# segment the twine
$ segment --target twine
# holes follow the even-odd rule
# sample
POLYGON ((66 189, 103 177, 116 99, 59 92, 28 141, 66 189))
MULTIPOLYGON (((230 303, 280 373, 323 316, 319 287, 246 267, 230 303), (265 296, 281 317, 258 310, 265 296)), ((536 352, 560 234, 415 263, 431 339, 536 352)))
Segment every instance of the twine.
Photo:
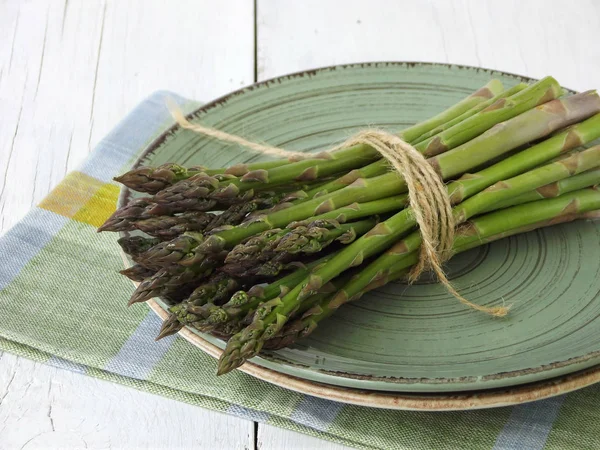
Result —
POLYGON ((280 148, 254 142, 245 139, 241 137, 195 123, 188 122, 183 113, 174 100, 169 97, 167 100, 167 106, 172 116, 181 127, 216 139, 223 142, 227 142, 240 145, 249 149, 256 153, 264 154, 284 158, 294 158, 307 159, 307 153, 288 151, 280 148))
MULTIPOLYGON (((457 292, 448 279, 442 267, 443 262, 451 257, 456 225, 454 220, 451 201, 442 179, 428 162, 425 157, 412 146, 397 136, 384 131, 373 129, 367 129, 358 133, 343 143, 329 150, 329 152, 360 144, 368 145, 380 153, 403 178, 407 184, 409 201, 415 220, 419 226, 422 239, 418 262, 410 272, 409 281, 414 282, 424 270, 432 270, 442 285, 463 304, 473 309, 499 317, 505 316, 509 309, 505 307, 486 307, 472 303, 457 292)), ((172 116, 181 127, 216 139, 220 141, 238 144, 258 153, 281 157, 307 157, 304 153, 288 151, 284 149, 258 143, 212 128, 189 122, 174 101, 167 99, 167 106, 172 116)))

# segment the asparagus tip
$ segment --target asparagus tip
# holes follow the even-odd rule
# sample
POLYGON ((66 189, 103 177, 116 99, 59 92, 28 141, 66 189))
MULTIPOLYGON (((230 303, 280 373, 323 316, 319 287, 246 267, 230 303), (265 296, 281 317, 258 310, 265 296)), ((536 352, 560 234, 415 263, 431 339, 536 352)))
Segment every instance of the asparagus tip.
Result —
POLYGON ((240 358, 234 358, 230 359, 223 359, 219 361, 217 371, 217 376, 220 376, 230 372, 245 363, 245 360, 240 358))
POLYGON ((175 314, 171 314, 163 323, 159 332, 154 341, 158 341, 164 338, 175 334, 180 331, 184 326, 177 320, 177 316, 175 314))
POLYGON ((111 222, 112 214, 103 224, 98 227, 96 231, 98 232, 109 231, 113 231, 110 226, 114 223, 113 222, 112 220, 111 222))
POLYGON ((148 298, 147 296, 142 293, 138 294, 137 292, 134 292, 127 305, 128 307, 134 304, 139 303, 145 302, 148 298))

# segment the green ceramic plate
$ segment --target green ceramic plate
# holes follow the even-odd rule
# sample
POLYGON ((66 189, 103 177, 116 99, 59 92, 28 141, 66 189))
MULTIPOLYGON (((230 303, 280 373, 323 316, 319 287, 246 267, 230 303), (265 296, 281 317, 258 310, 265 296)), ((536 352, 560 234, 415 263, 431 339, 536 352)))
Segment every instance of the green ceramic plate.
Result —
MULTIPOLYGON (((499 320, 464 308, 438 284, 425 280, 413 286, 395 282, 364 297, 361 301, 343 307, 311 336, 293 347, 254 358, 256 365, 303 379, 359 389, 414 392, 446 392, 504 387, 544 380, 600 364, 600 224, 580 221, 510 238, 458 255, 449 262, 448 271, 455 286, 471 301, 486 305, 513 304, 509 317, 499 320)), ((397 131, 444 109, 495 77, 510 87, 524 78, 488 70, 446 65, 413 63, 375 63, 332 67, 277 78, 240 90, 204 106, 193 117, 222 130, 293 150, 312 151, 325 148, 344 139, 364 127, 375 125, 397 131)), ((156 165, 167 162, 218 167, 260 159, 242 148, 223 144, 175 127, 151 145, 138 164, 156 165)), ((222 348, 220 340, 202 336, 222 348)), ((130 198, 127 190, 122 199, 130 198)))

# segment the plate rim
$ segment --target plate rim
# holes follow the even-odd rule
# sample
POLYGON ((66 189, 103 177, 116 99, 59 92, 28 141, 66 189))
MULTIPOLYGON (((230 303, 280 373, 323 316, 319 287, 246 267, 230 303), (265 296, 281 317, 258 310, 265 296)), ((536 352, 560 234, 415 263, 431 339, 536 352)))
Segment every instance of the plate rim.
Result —
MULTIPOLYGON (((600 382, 600 365, 558 377, 504 388, 455 392, 433 393, 382 391, 332 385, 304 379, 270 369, 257 364, 250 360, 237 369, 260 380, 291 391, 345 404, 374 408, 394 410, 442 412, 447 411, 463 411, 513 406, 554 397, 572 392, 600 382)), ((219 358, 223 350, 205 339, 186 326, 176 334, 215 359, 219 358)), ((163 321, 169 316, 160 301, 153 298, 144 303, 163 321)), ((121 255, 125 267, 131 265, 127 256, 123 251, 121 255)), ((133 286, 140 284, 132 281, 133 286)))
MULTIPOLYGON (((522 403, 561 394, 600 382, 600 364, 536 381, 522 383, 504 387, 487 386, 479 389, 463 389, 459 391, 388 391, 381 389, 335 385, 308 378, 302 378, 262 366, 252 361, 249 361, 239 369, 261 379, 292 390, 338 401, 344 401, 339 398, 341 392, 352 391, 356 398, 348 403, 366 406, 393 408, 398 405, 397 409, 440 410, 473 409, 522 403), (470 396, 482 400, 481 405, 458 407, 454 400, 459 399, 462 406, 470 396), (435 396, 436 405, 429 407, 425 406, 432 401, 430 396, 435 396), (563 390, 547 389, 551 386, 563 386, 563 390), (324 395, 318 395, 318 390, 325 390, 324 395), (520 400, 524 392, 530 396, 520 400), (374 396, 379 398, 375 401, 370 401, 374 396)), ((202 105, 186 115, 189 119, 198 114, 207 112, 234 97, 278 81, 313 75, 325 71, 364 68, 375 68, 379 66, 429 66, 499 74, 523 81, 536 81, 534 78, 499 70, 458 64, 430 62, 396 61, 373 61, 325 66, 314 69, 299 71, 267 79, 235 90, 202 105)), ((179 332, 184 338, 213 357, 220 355, 221 349, 202 337, 202 333, 185 328, 179 332)), ((176 122, 152 140, 140 154, 131 167, 137 167, 165 141, 169 135, 180 127, 176 122)), ((151 299, 147 302, 155 313, 164 319, 167 314, 159 300, 151 299)), ((572 366, 569 360, 593 357, 590 352, 578 357, 554 362, 550 366, 563 363, 565 367, 572 366)), ((131 195, 129 189, 124 186, 120 192, 118 202, 119 206, 131 195)), ((521 376, 521 370, 502 373, 503 379, 521 376)), ((364 381, 358 377, 337 376, 331 373, 334 378, 351 380, 355 382, 364 381)), ((127 268, 130 262, 121 249, 122 256, 127 268)), ((556 369, 540 366, 538 372, 542 372, 556 369)), ((390 386, 395 385, 407 386, 409 383, 389 383, 390 386)), ((311 373, 322 374, 314 369, 311 373)), ((448 380, 445 385, 454 384, 448 380)), ((563 88, 571 92, 577 92, 567 88, 563 88)), ((432 386, 441 385, 433 382, 432 386)))
MULTIPOLYGON (((326 384, 304 379, 263 367, 250 360, 237 369, 247 374, 280 387, 300 393, 346 404, 384 409, 422 411, 454 411, 483 409, 516 405, 545 399, 568 393, 600 382, 600 365, 562 376, 531 383, 512 386, 507 388, 438 393, 404 392, 370 390, 326 384)), ((186 327, 177 333, 187 341, 217 360, 224 351, 186 327)), ((169 316, 157 300, 151 299, 147 303, 151 310, 164 320, 169 316)))

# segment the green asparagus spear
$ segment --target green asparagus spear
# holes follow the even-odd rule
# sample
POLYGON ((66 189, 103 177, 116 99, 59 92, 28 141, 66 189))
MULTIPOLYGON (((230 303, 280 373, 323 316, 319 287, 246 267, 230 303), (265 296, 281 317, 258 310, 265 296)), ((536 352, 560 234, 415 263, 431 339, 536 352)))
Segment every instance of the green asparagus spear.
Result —
POLYGON ((136 191, 154 194, 167 187, 177 182, 190 177, 199 173, 205 173, 206 169, 202 167, 195 167, 188 169, 177 164, 169 163, 154 167, 142 167, 131 170, 124 174, 113 179, 136 191))
POLYGON ((229 298, 236 290, 240 288, 240 283, 234 279, 221 272, 219 272, 209 279, 207 283, 205 283, 194 290, 188 299, 193 302, 211 302, 217 304, 229 298))
POLYGON ((188 232, 168 241, 156 245, 140 255, 139 260, 151 264, 168 265, 178 263, 195 249, 204 239, 204 235, 196 232, 188 232))
POLYGON ((244 199, 243 193, 250 190, 256 191, 263 190, 268 190, 272 187, 296 181, 312 181, 318 178, 362 166, 379 158, 379 154, 373 149, 365 145, 358 145, 353 147, 326 154, 320 159, 308 159, 267 170, 258 170, 249 172, 239 179, 235 178, 221 183, 217 182, 215 178, 200 174, 179 182, 157 193, 153 198, 156 203, 162 204, 185 203, 188 210, 194 202, 211 198, 220 202, 244 199))
POLYGON ((475 174, 464 174, 460 179, 449 184, 448 189, 453 203, 458 203, 489 186, 489 179, 494 178, 494 182, 509 178, 546 163, 559 156, 563 155, 580 146, 591 142, 600 137, 600 114, 596 114, 589 118, 568 128, 539 143, 517 153, 475 174))
POLYGON ((188 232, 201 232, 205 230, 215 221, 217 216, 211 213, 196 211, 190 211, 174 216, 154 216, 146 219, 138 220, 131 220, 131 229, 137 229, 151 236, 154 236, 163 240, 173 239, 179 235, 188 232))
POLYGON ((161 240, 154 238, 147 238, 140 236, 132 236, 128 237, 124 237, 117 240, 117 242, 125 253, 131 256, 139 256, 147 251, 151 248, 158 244, 161 240))
MULTIPOLYGON (((600 97, 594 92, 587 92, 546 103, 495 126, 476 138, 450 151, 429 159, 443 179, 449 179, 483 163, 488 160, 501 155, 530 141, 546 136, 556 130, 580 121, 600 111, 600 97)), ((355 202, 365 202, 400 194, 407 189, 403 180, 396 172, 373 178, 357 180, 348 187, 281 211, 275 212, 253 222, 224 231, 211 236, 197 248, 196 252, 205 253, 230 248, 248 237, 268 229, 284 226, 290 222, 325 213, 355 202)), ((493 172, 486 172, 485 181, 491 184, 503 178, 492 178, 493 172)), ((558 144, 553 141, 552 145, 558 144)))
POLYGON ((355 222, 350 222, 342 224, 333 219, 317 219, 305 226, 294 226, 279 242, 273 251, 291 254, 303 253, 310 254, 320 252, 328 245, 336 240, 344 244, 348 244, 354 241, 357 236, 361 236, 373 227, 377 223, 377 219, 373 218, 355 222))
POLYGON ((484 102, 478 104, 461 115, 441 125, 418 137, 418 138, 411 142, 414 145, 433 137, 442 132, 465 120, 488 107, 495 103, 501 99, 508 98, 528 87, 527 83, 519 83, 513 87, 500 93, 484 102))
MULTIPOLYGON (((579 174, 600 165, 600 146, 596 146, 563 160, 548 164, 508 180, 499 182, 460 204, 454 208, 453 212, 457 224, 465 222, 470 218, 478 214, 488 211, 491 206, 500 204, 505 201, 514 199, 523 194, 530 192, 551 182, 569 179, 570 176, 579 174)), ((373 271, 380 267, 397 267, 406 253, 406 249, 418 248, 421 241, 420 234, 416 232, 405 239, 397 243, 365 269, 352 282, 352 292, 361 289, 373 280, 373 271)))
POLYGON ((188 286, 197 287, 201 281, 213 273, 215 268, 222 264, 225 254, 215 254, 193 267, 186 267, 178 265, 171 266, 167 266, 157 271, 154 275, 140 283, 132 295, 128 305, 145 301, 153 297, 158 297, 166 295, 178 290, 183 286, 188 286))
POLYGON ((144 265, 136 264, 128 268, 121 270, 120 273, 124 275, 133 281, 137 282, 141 282, 155 274, 156 271, 143 266, 144 265))
MULTIPOLYGON (((188 199, 198 195, 207 196, 216 188, 215 197, 221 198, 219 192, 225 192, 227 197, 231 197, 233 191, 242 192, 249 189, 263 189, 265 184, 275 185, 294 180, 313 180, 319 177, 358 167, 371 160, 378 159, 379 155, 367 146, 359 145, 349 149, 344 149, 312 159, 307 159, 290 163, 282 162, 258 163, 248 166, 241 163, 223 172, 241 177, 240 179, 232 178, 219 185, 212 182, 207 184, 205 180, 221 170, 210 173, 202 168, 188 170, 176 164, 166 164, 157 168, 142 168, 131 171, 115 179, 131 188, 144 192, 157 193, 162 190, 168 191, 155 199, 160 203, 173 202, 174 192, 179 197, 184 196, 188 199), (195 177, 195 182, 182 184, 173 191, 168 190, 170 186, 195 177), (231 184, 239 189, 227 188, 231 184), (200 186, 204 189, 195 189, 200 186)), ((405 139, 411 140, 461 114, 501 92, 503 88, 502 83, 497 80, 492 80, 488 84, 447 110, 427 120, 402 131, 400 135, 405 139)))
MULTIPOLYGON (((270 315, 259 321, 254 322, 241 332, 234 336, 228 345, 221 359, 220 369, 227 371, 240 365, 248 358, 253 356, 259 352, 264 342, 275 335, 283 326, 298 303, 314 294, 322 286, 349 268, 359 265, 366 259, 384 250, 416 224, 410 209, 406 209, 378 225, 351 245, 346 247, 326 264, 317 270, 313 270, 309 277, 281 299, 281 303, 270 315)), ((597 167, 600 163, 600 146, 596 146, 562 161, 549 164, 508 180, 499 182, 455 207, 453 211, 457 223, 463 222, 489 205, 515 196, 557 180, 597 167)), ((386 254, 383 258, 395 258, 386 254)))
POLYGON ((135 199, 125 206, 119 209, 112 214, 98 230, 99 232, 104 231, 129 231, 135 229, 132 224, 133 221, 150 218, 155 215, 168 215, 173 212, 167 206, 157 205, 149 197, 135 199))
POLYGON ((477 114, 448 129, 437 135, 423 141, 414 146, 426 156, 435 156, 472 139, 484 131, 497 124, 559 97, 563 91, 559 84, 551 77, 547 77, 508 98, 500 99, 477 114))
POLYGON ((114 180, 123 184, 133 190, 150 194, 154 194, 180 181, 190 178, 195 175, 203 173, 210 176, 219 176, 226 180, 228 174, 236 177, 240 177, 252 171, 259 170, 267 170, 289 164, 289 160, 275 160, 248 164, 242 163, 231 166, 229 168, 211 169, 201 166, 195 166, 186 168, 177 164, 169 163, 156 167, 151 167, 145 166, 134 169, 120 176, 114 178, 114 180))
MULTIPOLYGON (((587 211, 596 211, 600 206, 600 192, 596 189, 583 189, 550 199, 540 200, 473 218, 461 227, 461 232, 456 236, 453 251, 457 253, 500 239, 546 226, 571 221, 585 216, 587 211)), ((265 348, 276 349, 288 346, 299 339, 308 336, 325 319, 330 316, 344 303, 357 300, 367 292, 405 275, 409 267, 418 261, 419 233, 415 233, 386 253, 396 252, 400 257, 391 265, 381 257, 374 261, 359 273, 334 296, 324 299, 300 318, 286 325, 282 332, 271 341, 266 343, 265 348), (365 285, 364 279, 369 280, 365 285)))
MULTIPOLYGON (((432 137, 449 128, 456 125, 455 132, 459 131, 463 127, 473 127, 471 133, 475 132, 479 134, 492 126, 487 123, 483 126, 479 126, 480 119, 478 113, 495 102, 506 97, 509 97, 527 88, 526 83, 521 83, 504 92, 498 92, 498 95, 477 104, 459 116, 442 124, 430 131, 432 134, 426 137, 432 137), (458 124, 473 116, 478 116, 465 125, 458 125, 458 124)), ((364 167, 352 171, 335 180, 328 183, 321 187, 312 189, 307 192, 309 199, 335 191, 343 188, 360 178, 370 178, 381 175, 389 171, 388 164, 384 160, 379 160, 364 167)), ((405 141, 415 145, 425 140, 420 137, 414 138, 415 134, 411 132, 409 133, 401 133, 401 136, 405 141)), ((450 150, 453 145, 458 145, 458 140, 451 141, 449 140, 446 146, 446 150, 450 150)), ((552 82, 549 79, 543 86, 551 86, 552 82)), ((303 202, 307 200, 298 200, 295 204, 303 202)), ((424 149, 417 147, 417 150, 424 150, 424 149)), ((512 109, 512 113, 516 112, 512 109)))
POLYGON ((539 200, 546 198, 553 198, 573 191, 600 184, 600 169, 592 169, 577 175, 572 176, 546 185, 529 192, 504 201, 491 205, 480 212, 482 214, 494 210, 502 209, 512 206, 539 200))
POLYGON ((211 331, 213 325, 230 322, 243 316, 256 309, 257 306, 266 301, 288 292, 291 286, 302 280, 308 273, 310 269, 327 261, 329 257, 325 257, 304 266, 300 265, 291 273, 265 286, 256 285, 247 291, 239 291, 232 295, 229 301, 221 306, 216 306, 213 302, 209 308, 202 308, 209 303, 207 296, 196 296, 170 308, 170 314, 163 324, 156 339, 160 339, 176 333, 185 326, 201 322, 205 325, 212 325, 205 330, 211 331))
POLYGON ((500 94, 504 89, 502 84, 499 80, 493 79, 484 86, 475 92, 456 104, 439 114, 427 120, 412 126, 400 132, 399 135, 402 139, 408 142, 412 142, 420 136, 437 127, 460 116, 475 107, 500 94))
POLYGON ((396 196, 388 197, 368 202, 358 203, 354 203, 314 217, 300 221, 292 222, 288 225, 288 229, 298 226, 305 226, 315 221, 332 219, 340 223, 346 223, 353 220, 376 215, 381 215, 397 211, 402 209, 408 205, 408 194, 402 194, 396 196))
MULTIPOLYGON (((471 116, 463 117, 459 122, 457 117, 453 126, 438 134, 418 143, 413 142, 410 135, 403 136, 406 141, 413 144, 415 148, 427 156, 434 156, 456 147, 470 140, 496 125, 511 118, 515 117, 533 107, 557 98, 563 92, 554 78, 548 77, 514 94, 509 99, 501 98, 471 116)), ((329 183, 317 190, 308 191, 308 197, 312 198, 321 192, 330 193, 347 186, 359 178, 371 178, 382 174, 389 170, 388 163, 382 159, 364 167, 353 171, 340 178, 329 183)))

